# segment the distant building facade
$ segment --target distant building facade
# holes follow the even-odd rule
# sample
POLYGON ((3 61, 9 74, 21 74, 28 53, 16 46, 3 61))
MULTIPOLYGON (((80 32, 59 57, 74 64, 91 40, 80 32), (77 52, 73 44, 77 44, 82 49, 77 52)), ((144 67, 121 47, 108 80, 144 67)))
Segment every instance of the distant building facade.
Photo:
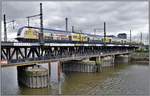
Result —
POLYGON ((127 34, 125 33, 119 33, 117 36, 118 38, 127 39, 127 34))

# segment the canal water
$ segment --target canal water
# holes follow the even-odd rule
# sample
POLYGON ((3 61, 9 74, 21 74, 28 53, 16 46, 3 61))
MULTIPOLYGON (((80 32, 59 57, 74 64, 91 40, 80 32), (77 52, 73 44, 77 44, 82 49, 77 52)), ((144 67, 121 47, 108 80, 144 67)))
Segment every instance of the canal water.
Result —
POLYGON ((114 67, 111 67, 103 68, 103 71, 99 73, 81 73, 77 72, 63 73, 62 77, 60 81, 61 82, 52 83, 50 87, 49 88, 35 89, 31 89, 24 86, 18 84, 17 79, 17 74, 16 67, 14 67, 2 68, 1 75, 2 80, 1 85, 2 90, 1 91, 3 95, 46 95, 50 94, 52 95, 56 94, 75 95, 123 95, 133 95, 148 96, 149 90, 148 71, 148 64, 135 64, 131 63, 133 64, 117 64, 116 63, 114 67))

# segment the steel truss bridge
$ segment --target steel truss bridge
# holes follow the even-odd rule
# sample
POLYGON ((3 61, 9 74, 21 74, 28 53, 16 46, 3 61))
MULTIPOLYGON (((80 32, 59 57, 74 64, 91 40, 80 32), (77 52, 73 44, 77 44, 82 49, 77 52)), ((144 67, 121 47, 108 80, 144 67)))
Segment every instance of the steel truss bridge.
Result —
POLYGON ((1 61, 7 61, 8 64, 6 65, 17 65, 33 63, 38 63, 49 61, 61 60, 59 61, 72 60, 83 59, 89 57, 99 56, 116 55, 123 54, 127 54, 132 51, 139 47, 135 45, 124 45, 106 44, 91 44, 85 43, 87 44, 75 43, 77 44, 71 43, 45 43, 42 45, 39 43, 32 43, 6 42, 2 42, 1 45, 1 61))

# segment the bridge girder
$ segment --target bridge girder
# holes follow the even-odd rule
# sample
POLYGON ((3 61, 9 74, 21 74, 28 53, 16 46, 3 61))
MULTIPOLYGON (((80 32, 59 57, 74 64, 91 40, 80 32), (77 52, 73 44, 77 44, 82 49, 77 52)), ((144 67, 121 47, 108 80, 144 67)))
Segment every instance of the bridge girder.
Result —
POLYGON ((18 47, 12 46, 3 47, 2 45, 1 52, 1 60, 6 60, 10 63, 15 63, 28 61, 43 60, 58 58, 62 58, 76 56, 82 56, 94 54, 108 53, 120 51, 129 51, 134 49, 137 47, 126 47, 110 46, 22 46, 18 47))

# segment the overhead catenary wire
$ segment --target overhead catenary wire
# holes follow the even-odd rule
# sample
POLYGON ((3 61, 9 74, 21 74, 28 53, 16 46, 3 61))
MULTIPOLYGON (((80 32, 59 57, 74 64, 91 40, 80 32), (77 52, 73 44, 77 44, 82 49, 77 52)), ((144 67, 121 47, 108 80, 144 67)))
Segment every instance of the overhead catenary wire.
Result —
MULTIPOLYGON (((43 16, 42 7, 42 3, 40 3, 40 14, 38 14, 30 16, 25 17, 28 18, 27 22, 28 20, 27 24, 28 22, 28 28, 30 25, 30 20, 28 19, 39 16, 40 18, 40 26, 41 30, 40 34, 41 32, 40 39, 42 42, 43 40, 43 16)), ((14 22, 18 22, 18 20, 13 20, 6 22, 6 16, 4 13, 4 41, 7 41, 7 25, 5 24, 9 23, 13 23, 13 29, 15 29, 15 27, 14 22)), ((20 27, 20 25, 22 25, 22 24, 17 24, 19 25, 18 27, 20 27)))

